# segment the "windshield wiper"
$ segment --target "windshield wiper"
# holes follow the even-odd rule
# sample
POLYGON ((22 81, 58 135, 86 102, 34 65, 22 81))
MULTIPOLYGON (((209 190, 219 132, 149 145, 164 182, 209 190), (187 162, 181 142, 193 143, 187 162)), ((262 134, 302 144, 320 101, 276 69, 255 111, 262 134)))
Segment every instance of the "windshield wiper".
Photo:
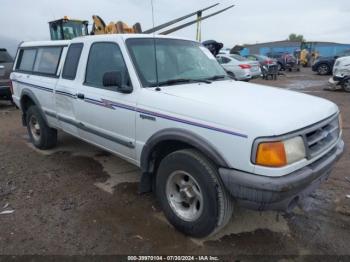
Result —
POLYGON ((206 80, 212 80, 212 81, 226 78, 228 76, 224 75, 215 75, 209 78, 206 78, 206 80))
POLYGON ((149 86, 151 87, 162 86, 178 84, 183 83, 197 83, 199 82, 206 83, 210 84, 212 82, 208 79, 188 79, 182 78, 184 79, 172 79, 155 83, 149 86))

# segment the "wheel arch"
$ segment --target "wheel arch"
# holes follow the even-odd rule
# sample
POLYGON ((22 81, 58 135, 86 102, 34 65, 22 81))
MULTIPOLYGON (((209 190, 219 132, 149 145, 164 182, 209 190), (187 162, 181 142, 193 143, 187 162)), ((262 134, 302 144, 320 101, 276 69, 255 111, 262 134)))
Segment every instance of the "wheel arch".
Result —
POLYGON ((174 151, 186 148, 194 148, 210 159, 215 165, 222 167, 229 167, 227 161, 209 141, 195 133, 184 129, 172 128, 168 128, 160 131, 151 136, 144 145, 141 155, 140 164, 142 172, 140 187, 140 193, 152 191, 153 177, 162 158, 174 151))
POLYGON ((316 68, 317 72, 319 72, 319 68, 323 65, 324 65, 328 66, 328 70, 327 74, 331 73, 332 71, 333 64, 332 66, 331 62, 327 61, 320 61, 317 66, 316 68))
POLYGON ((37 106, 42 116, 47 123, 47 121, 46 116, 42 110, 39 100, 37 99, 35 95, 31 90, 27 89, 23 89, 21 93, 20 104, 22 112, 22 121, 24 126, 26 126, 26 113, 30 106, 34 105, 37 106))

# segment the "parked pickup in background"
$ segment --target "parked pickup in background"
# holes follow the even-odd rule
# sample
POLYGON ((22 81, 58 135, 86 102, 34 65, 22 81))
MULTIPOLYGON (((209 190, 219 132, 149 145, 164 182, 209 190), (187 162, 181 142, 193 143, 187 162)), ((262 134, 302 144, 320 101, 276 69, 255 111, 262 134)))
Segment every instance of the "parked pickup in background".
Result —
POLYGON ((234 204, 258 210, 290 210, 304 197, 317 188, 321 182, 327 179, 334 164, 344 149, 339 108, 333 103, 327 100, 300 93, 236 81, 229 77, 209 51, 199 43, 188 40, 162 36, 117 34, 112 35, 88 36, 67 41, 23 42, 19 48, 11 78, 13 83, 13 100, 23 113, 23 121, 33 145, 42 150, 54 147, 57 141, 57 131, 61 130, 113 153, 139 167, 142 171, 140 193, 154 190, 166 217, 180 231, 193 237, 203 237, 218 231, 230 220, 234 204))
POLYGON ((13 65, 13 59, 7 51, 6 49, 0 48, 0 99, 10 100, 12 99, 11 92, 11 88, 10 75, 13 65))
POLYGON ((312 66, 312 71, 316 72, 320 75, 328 75, 332 73, 333 71, 333 69, 336 59, 346 56, 350 56, 350 50, 343 50, 345 51, 341 52, 334 56, 327 56, 323 57, 323 56, 320 57, 315 60, 312 66))

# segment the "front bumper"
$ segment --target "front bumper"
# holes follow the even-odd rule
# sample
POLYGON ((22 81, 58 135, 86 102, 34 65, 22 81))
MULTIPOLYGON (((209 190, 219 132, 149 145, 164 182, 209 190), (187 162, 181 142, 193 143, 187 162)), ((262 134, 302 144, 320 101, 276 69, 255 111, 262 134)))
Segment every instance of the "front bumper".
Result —
POLYGON ((254 79, 259 78, 261 75, 261 70, 257 71, 251 74, 251 78, 254 79))
POLYGON ((220 168, 219 173, 226 188, 237 201, 239 205, 256 210, 268 210, 289 211, 294 208, 298 201, 313 192, 324 180, 328 179, 332 167, 341 156, 344 149, 344 143, 341 139, 335 147, 328 153, 313 163, 305 167, 290 174, 280 177, 268 177, 244 172, 231 169, 220 168))
POLYGON ((332 77, 328 80, 328 84, 332 87, 338 89, 340 89, 343 82, 346 77, 342 76, 344 77, 338 76, 334 76, 332 77))

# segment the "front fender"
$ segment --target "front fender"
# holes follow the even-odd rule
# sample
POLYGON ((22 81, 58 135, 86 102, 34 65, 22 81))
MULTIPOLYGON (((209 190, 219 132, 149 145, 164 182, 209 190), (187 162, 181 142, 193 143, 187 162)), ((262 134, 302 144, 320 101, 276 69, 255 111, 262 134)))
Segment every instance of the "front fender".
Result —
POLYGON ((151 136, 145 144, 142 151, 141 156, 141 169, 145 172, 149 172, 149 161, 153 151, 156 146, 160 143, 166 141, 177 141, 182 142, 188 144, 202 152, 206 156, 210 159, 217 165, 221 167, 226 167, 228 166, 227 162, 224 158, 212 144, 206 139, 200 136, 193 132, 184 129, 172 128, 168 128, 160 131, 151 136))

